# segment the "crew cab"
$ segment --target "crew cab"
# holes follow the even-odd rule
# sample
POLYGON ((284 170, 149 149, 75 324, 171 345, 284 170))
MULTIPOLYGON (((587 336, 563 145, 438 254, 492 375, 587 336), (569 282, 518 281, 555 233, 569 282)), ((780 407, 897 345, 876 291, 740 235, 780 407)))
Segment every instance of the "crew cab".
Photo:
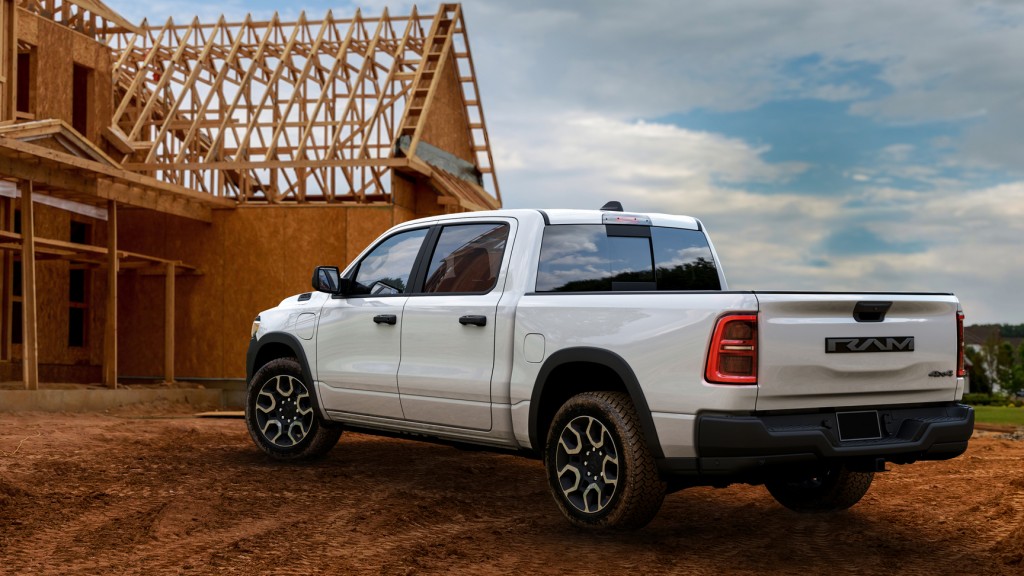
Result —
POLYGON ((638 528, 652 520, 668 492, 698 485, 763 484, 782 505, 801 512, 838 511, 856 504, 886 465, 952 458, 964 452, 973 429, 973 409, 960 403, 964 389, 963 314, 953 294, 767 292, 730 289, 706 227, 692 216, 627 213, 616 202, 600 210, 503 210, 438 216, 403 223, 386 232, 347 267, 319 266, 312 275, 313 291, 290 297, 255 317, 247 360, 247 427, 257 446, 275 459, 294 460, 323 456, 347 429, 511 450, 543 459, 554 502, 571 523, 586 527, 638 528))

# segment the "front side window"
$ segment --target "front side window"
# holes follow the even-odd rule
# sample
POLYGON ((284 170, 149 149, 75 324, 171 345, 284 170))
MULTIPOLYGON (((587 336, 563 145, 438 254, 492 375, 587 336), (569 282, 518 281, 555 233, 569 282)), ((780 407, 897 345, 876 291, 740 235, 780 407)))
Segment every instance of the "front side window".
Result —
POLYGON ((423 291, 427 293, 486 293, 493 289, 496 283, 510 228, 507 224, 477 224, 445 226, 441 232, 430 262, 423 291))
POLYGON ((639 228, 627 236, 620 230, 612 231, 604 225, 555 225, 546 228, 542 244, 536 287, 537 292, 653 291, 692 290, 720 290, 717 270, 706 238, 702 231, 659 227, 639 228))
POLYGON ((368 293, 378 295, 400 294, 407 291, 412 269, 424 239, 427 234, 427 229, 418 229, 397 234, 388 238, 374 248, 360 263, 354 280, 368 293))

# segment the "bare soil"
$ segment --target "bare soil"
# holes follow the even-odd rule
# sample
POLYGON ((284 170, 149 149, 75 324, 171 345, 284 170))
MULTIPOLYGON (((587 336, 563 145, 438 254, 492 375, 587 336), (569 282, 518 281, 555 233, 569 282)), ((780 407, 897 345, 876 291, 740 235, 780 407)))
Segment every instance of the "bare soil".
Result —
POLYGON ((878 475, 867 497, 850 511, 832 515, 799 515, 779 507, 762 487, 700 488, 670 495, 655 522, 636 533, 591 533, 572 528, 560 517, 547 491, 541 463, 520 457, 348 433, 324 461, 289 466, 268 461, 251 443, 242 420, 147 416, 137 412, 112 415, 0 414, 0 573, 9 574, 418 574, 423 573, 724 574, 1024 574, 1024 441, 998 432, 977 432, 967 454, 952 461, 918 463, 878 475))

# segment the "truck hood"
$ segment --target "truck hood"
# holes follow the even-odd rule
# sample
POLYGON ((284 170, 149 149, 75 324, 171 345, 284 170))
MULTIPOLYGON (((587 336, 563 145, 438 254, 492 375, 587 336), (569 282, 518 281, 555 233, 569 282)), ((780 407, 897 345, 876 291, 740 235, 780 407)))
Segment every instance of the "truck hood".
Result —
POLYGON ((305 308, 319 309, 327 300, 330 296, 326 293, 320 292, 305 292, 307 293, 298 294, 285 298, 278 304, 278 308, 302 307, 305 308))

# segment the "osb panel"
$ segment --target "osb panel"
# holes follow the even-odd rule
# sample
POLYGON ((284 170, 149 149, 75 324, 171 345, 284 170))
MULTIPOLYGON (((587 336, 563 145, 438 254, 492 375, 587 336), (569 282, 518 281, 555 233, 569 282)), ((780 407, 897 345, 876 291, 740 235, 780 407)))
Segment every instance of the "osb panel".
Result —
POLYGON ((352 209, 349 213, 345 231, 347 239, 347 253, 339 267, 343 267, 353 260, 374 240, 392 226, 393 215, 392 208, 388 207, 371 207, 352 209))
POLYGON ((19 359, 15 361, 0 361, 0 381, 18 381, 22 380, 22 372, 23 364, 19 359))
POLYGON ((32 79, 36 86, 35 118, 40 119, 62 119, 70 125, 72 121, 72 93, 73 65, 77 63, 93 70, 90 97, 88 132, 85 136, 95 143, 102 144, 101 133, 103 127, 109 125, 113 110, 113 93, 111 89, 111 70, 112 64, 109 49, 94 40, 63 26, 23 10, 19 10, 18 33, 19 39, 36 47, 37 59, 37 78, 32 79))
MULTIPOLYGON (((260 311, 277 305, 282 298, 310 290, 309 281, 314 266, 323 264, 346 265, 353 249, 356 253, 392 224, 392 207, 311 206, 307 207, 241 207, 233 211, 215 211, 212 226, 142 211, 124 211, 119 221, 120 248, 183 261, 201 268, 202 276, 178 276, 176 290, 176 372, 179 377, 242 377, 251 321, 260 311)), ((125 376, 161 376, 163 371, 164 277, 122 274, 119 283, 119 370, 125 376)))
POLYGON ((415 209, 417 218, 427 217, 444 213, 444 207, 438 203, 438 193, 425 181, 420 180, 415 184, 415 196, 416 200, 415 209))
POLYGON ((427 142, 475 165, 476 163, 472 150, 467 113, 461 86, 458 77, 456 60, 449 55, 439 79, 439 84, 424 125, 422 139, 427 142))
POLYGON ((412 210, 405 208, 396 206, 394 210, 394 214, 393 219, 395 224, 397 224, 411 220, 415 219, 417 217, 416 213, 412 210))
MULTIPOLYGON (((397 207, 411 209, 415 207, 415 185, 412 179, 393 171, 392 174, 392 202, 397 207)), ((396 223, 400 222, 401 220, 396 221, 396 223)))
MULTIPOLYGON (((68 266, 67 262, 52 260, 36 260, 36 306, 38 351, 40 363, 53 363, 66 358, 61 358, 67 350, 67 326, 68 266)), ((51 207, 34 204, 35 233, 37 237, 52 238, 65 238, 67 234, 68 220, 67 214, 51 207)), ((22 214, 23 231, 28 223, 23 209, 22 214)))
POLYGON ((34 45, 38 45, 38 23, 46 21, 39 16, 19 8, 17 16, 17 35, 19 40, 34 45))

